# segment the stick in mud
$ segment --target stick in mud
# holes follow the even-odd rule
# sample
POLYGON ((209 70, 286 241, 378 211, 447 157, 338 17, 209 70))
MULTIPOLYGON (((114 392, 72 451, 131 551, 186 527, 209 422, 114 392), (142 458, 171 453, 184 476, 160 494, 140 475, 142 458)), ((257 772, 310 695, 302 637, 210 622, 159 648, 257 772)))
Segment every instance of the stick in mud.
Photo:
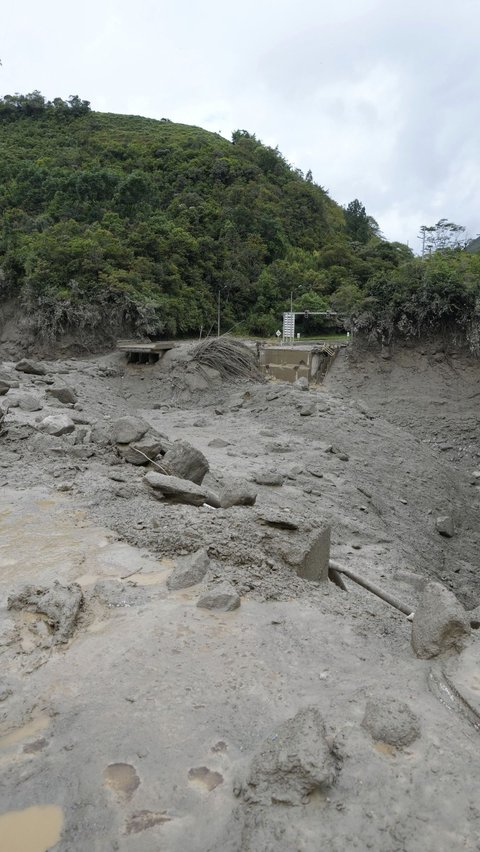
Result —
POLYGON ((345 575, 355 582, 409 617, 412 617, 412 608, 402 603, 392 596, 375 585, 356 574, 349 569, 340 566, 337 562, 330 560, 329 565, 330 569, 334 572, 345 575))

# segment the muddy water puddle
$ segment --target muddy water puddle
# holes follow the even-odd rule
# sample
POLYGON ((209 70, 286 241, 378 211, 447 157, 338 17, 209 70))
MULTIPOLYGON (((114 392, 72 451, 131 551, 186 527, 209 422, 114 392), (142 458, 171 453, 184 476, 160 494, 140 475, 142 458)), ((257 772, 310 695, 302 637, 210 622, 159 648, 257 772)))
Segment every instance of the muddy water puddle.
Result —
POLYGON ((109 787, 113 792, 127 798, 131 797, 140 784, 140 780, 135 769, 131 764, 123 763, 114 763, 106 767, 103 774, 104 782, 105 786, 109 787))
POLYGON ((23 810, 11 811, 0 815, 0 852, 46 852, 54 849, 59 842, 63 825, 63 811, 58 805, 42 805, 29 807, 23 810))
POLYGON ((82 585, 86 586, 108 576, 120 578, 131 577, 137 584, 152 585, 163 581, 173 564, 170 560, 159 562, 147 553, 116 539, 115 533, 90 523, 85 512, 73 509, 66 499, 60 496, 48 497, 40 489, 27 492, 19 492, 12 489, 2 489, 0 496, 0 582, 27 582, 61 576, 64 582, 79 578, 82 585))

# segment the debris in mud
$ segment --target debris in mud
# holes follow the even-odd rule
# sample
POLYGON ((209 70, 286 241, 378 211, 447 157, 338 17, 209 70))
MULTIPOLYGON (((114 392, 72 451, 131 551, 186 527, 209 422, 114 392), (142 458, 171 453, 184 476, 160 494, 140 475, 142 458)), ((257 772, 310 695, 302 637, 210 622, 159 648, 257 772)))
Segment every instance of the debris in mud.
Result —
POLYGON ((291 805, 299 805, 307 803, 311 794, 316 791, 327 792, 335 782, 338 771, 338 756, 334 753, 326 738, 324 722, 319 710, 313 705, 300 710, 296 715, 279 726, 259 748, 252 759, 244 780, 235 782, 234 793, 238 796, 242 795, 244 802, 264 805, 280 803, 291 805))
POLYGON ((39 587, 32 585, 27 585, 17 593, 8 597, 7 607, 9 610, 30 612, 45 616, 47 626, 51 632, 51 644, 67 643, 73 634, 83 600, 82 588, 76 583, 64 586, 55 580, 52 587, 39 587))
POLYGON ((193 352, 193 360, 204 366, 210 367, 218 371, 223 378, 246 379, 251 379, 262 382, 263 378, 256 365, 254 352, 240 341, 227 337, 208 338, 197 346, 193 352))
POLYGON ((211 564, 206 549, 203 548, 187 556, 178 558, 176 566, 167 580, 166 585, 171 590, 178 590, 190 587, 201 582, 205 576, 211 564))
POLYGON ((232 611, 239 608, 241 604, 241 600, 234 587, 228 582, 224 581, 207 587, 204 593, 199 599, 197 603, 197 607, 201 608, 226 612, 232 611))
POLYGON ((146 810, 142 810, 134 813, 127 819, 125 827, 125 834, 136 834, 151 828, 171 821, 172 817, 168 816, 167 811, 159 812, 154 812, 146 810))
POLYGON ((371 735, 374 741, 386 743, 397 748, 409 745, 419 737, 421 732, 420 721, 416 715, 406 703, 381 695, 368 700, 362 725, 371 735))
POLYGON ((412 626, 412 646, 417 656, 423 659, 430 659, 449 650, 461 651, 471 630, 469 616, 457 599, 454 594, 438 583, 432 582, 426 585, 414 615, 412 626))
POLYGON ((196 506, 200 506, 206 503, 216 508, 220 508, 220 503, 219 498, 208 489, 202 486, 196 484, 190 480, 161 474, 151 471, 145 475, 143 481, 151 490, 152 495, 157 499, 169 499, 173 502, 185 503, 196 506))

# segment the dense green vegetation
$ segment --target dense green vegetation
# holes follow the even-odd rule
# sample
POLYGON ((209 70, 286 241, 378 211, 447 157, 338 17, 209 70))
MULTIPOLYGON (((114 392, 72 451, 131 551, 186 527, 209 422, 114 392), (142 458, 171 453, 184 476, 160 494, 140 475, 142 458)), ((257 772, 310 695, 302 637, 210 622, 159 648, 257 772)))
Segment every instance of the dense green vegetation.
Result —
MULTIPOLYGON (((313 179, 290 167, 278 150, 264 146, 250 132, 236 131, 231 142, 199 128, 135 117, 90 112, 88 102, 76 97, 48 102, 36 92, 0 98, 0 292, 2 299, 17 298, 42 338, 53 339, 70 328, 96 330, 106 336, 125 330, 161 335, 208 333, 215 325, 219 292, 224 330, 235 325, 250 333, 269 335, 276 329, 292 297, 295 310, 336 310, 370 335, 419 334, 439 323, 466 322, 474 310, 480 277, 478 256, 458 250, 443 250, 417 260, 405 244, 385 242, 376 223, 357 199, 343 211, 313 179)), ((313 319, 305 331, 315 330, 313 319)))

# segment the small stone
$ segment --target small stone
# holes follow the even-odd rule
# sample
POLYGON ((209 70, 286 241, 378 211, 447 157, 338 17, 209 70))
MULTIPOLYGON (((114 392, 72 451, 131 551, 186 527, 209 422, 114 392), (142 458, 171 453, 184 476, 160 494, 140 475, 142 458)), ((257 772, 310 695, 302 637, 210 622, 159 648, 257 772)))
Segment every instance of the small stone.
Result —
POLYGON ((135 441, 139 441, 149 429, 149 425, 140 418, 132 416, 124 416, 112 422, 111 426, 112 432, 112 439, 114 443, 123 444, 128 444, 135 441))
POLYGON ((171 590, 178 590, 190 587, 201 582, 205 576, 210 566, 210 561, 206 549, 203 548, 187 556, 178 558, 174 569, 167 580, 166 586, 171 590))
POLYGON ((301 417, 312 416, 315 412, 315 402, 314 404, 313 402, 306 405, 301 406, 299 412, 301 417))
POLYGON ((45 367, 41 364, 32 360, 24 358, 17 362, 15 366, 15 370, 29 374, 38 375, 45 375, 46 371, 45 367))
POLYGON ((220 494, 220 504, 222 508, 228 508, 239 505, 242 506, 250 506, 254 505, 257 497, 257 490, 252 484, 245 480, 240 478, 231 478, 233 479, 224 480, 223 487, 220 494))
POLYGON ((229 442, 223 439, 219 438, 215 438, 209 442, 208 446, 214 448, 223 448, 231 445, 229 442))
POLYGON ((241 601, 233 586, 227 582, 223 582, 208 587, 203 595, 199 599, 197 603, 197 607, 212 610, 216 610, 224 612, 232 611, 240 607, 241 601))
POLYGON ((74 390, 70 387, 66 386, 60 387, 51 387, 47 388, 46 393, 50 396, 56 399, 63 404, 75 404, 77 401, 77 396, 74 390))
POLYGON ((69 416, 65 414, 61 414, 57 415, 51 415, 41 420, 38 426, 39 430, 53 436, 59 436, 73 432, 75 429, 75 425, 69 416))
POLYGON ((36 411, 42 409, 42 403, 40 400, 40 398, 33 394, 27 393, 23 393, 16 395, 17 403, 19 408, 25 411, 30 412, 36 411))
POLYGON ((420 722, 417 716, 406 703, 380 695, 374 699, 370 699, 367 703, 362 725, 371 735, 376 742, 383 742, 396 747, 408 746, 420 736, 420 722))
POLYGON ((294 387, 301 390, 302 391, 308 391, 309 386, 308 379, 305 377, 299 377, 294 383, 294 387))
POLYGON ((459 651, 463 649, 467 637, 470 632, 470 624, 469 615, 460 604, 455 595, 439 583, 431 582, 426 585, 414 615, 412 626, 412 646, 417 656, 423 659, 429 659, 449 650, 459 651))
POLYGON ((129 444, 118 444, 117 447, 118 454, 128 463, 139 466, 147 465, 149 461, 153 461, 166 452, 170 444, 164 440, 161 436, 147 434, 141 440, 133 442, 129 444))
POLYGON ((293 516, 286 512, 279 510, 268 508, 260 510, 257 514, 257 517, 260 522, 265 524, 283 529, 292 530, 298 530, 301 521, 295 516, 293 516))
POLYGON ((440 535, 444 537, 450 538, 454 536, 455 531, 454 522, 451 516, 447 515, 443 515, 436 518, 435 526, 440 535))
POLYGON ((260 485, 271 486, 283 486, 284 477, 279 473, 275 471, 262 471, 264 472, 259 472, 254 475, 254 482, 260 485))

